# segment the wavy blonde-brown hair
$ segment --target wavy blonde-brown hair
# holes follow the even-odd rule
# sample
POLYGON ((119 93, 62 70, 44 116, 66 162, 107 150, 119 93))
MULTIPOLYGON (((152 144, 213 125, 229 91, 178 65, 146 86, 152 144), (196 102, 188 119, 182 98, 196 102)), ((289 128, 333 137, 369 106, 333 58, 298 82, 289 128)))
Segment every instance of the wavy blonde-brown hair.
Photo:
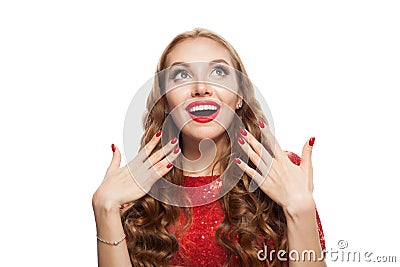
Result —
MULTIPOLYGON (((273 201, 262 191, 258 188, 253 192, 248 191, 251 180, 244 172, 241 178, 231 190, 219 200, 225 213, 225 218, 216 231, 216 239, 226 250, 228 258, 224 266, 285 266, 286 262, 280 262, 276 257, 271 261, 263 262, 258 259, 257 252, 267 244, 270 249, 281 250, 287 250, 287 229, 285 217, 282 208, 273 201)), ((174 254, 178 252, 179 242, 191 223, 191 209, 168 205, 146 194, 123 213, 122 220, 128 239, 127 243, 131 261, 134 266, 170 266, 170 262, 174 254), (181 227, 177 228, 177 221, 183 213, 185 220, 181 227), (171 229, 175 229, 171 234, 171 229)), ((246 129, 254 135, 257 140, 261 141, 261 133, 257 123, 259 119, 266 120, 259 103, 255 98, 254 89, 247 77, 247 73, 237 52, 225 39, 213 32, 205 29, 197 28, 191 31, 185 32, 176 36, 163 52, 157 67, 156 74, 167 68, 166 63, 169 54, 177 44, 186 40, 202 37, 211 39, 217 42, 228 50, 235 69, 241 74, 240 87, 244 99, 242 108, 236 110, 237 116, 246 129)), ((141 147, 148 143, 157 131, 161 129, 166 119, 166 98, 159 86, 155 84, 148 97, 147 104, 147 109, 143 117, 144 134, 141 141, 141 147)), ((224 177, 229 177, 241 172, 236 165, 229 162, 231 156, 244 156, 237 152, 231 151, 241 151, 236 142, 231 143, 228 135, 225 131, 225 149, 219 151, 217 162, 224 170, 224 177)), ((175 167, 163 177, 172 183, 181 185, 183 181, 183 171, 175 167)), ((171 139, 176 133, 177 129, 169 129, 162 133, 171 139)), ((234 120, 231 125, 232 129, 239 129, 239 122, 234 120)), ((160 142, 153 152, 161 148, 160 142)), ((254 168, 253 164, 249 162, 250 166, 254 168)))

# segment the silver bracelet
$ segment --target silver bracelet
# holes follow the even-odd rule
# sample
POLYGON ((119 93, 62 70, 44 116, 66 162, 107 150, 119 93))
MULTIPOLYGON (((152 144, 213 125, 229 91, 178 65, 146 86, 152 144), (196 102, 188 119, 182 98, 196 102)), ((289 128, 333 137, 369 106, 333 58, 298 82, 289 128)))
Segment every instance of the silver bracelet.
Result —
POLYGON ((122 242, 124 239, 125 241, 126 235, 124 235, 124 236, 121 240, 112 242, 109 242, 102 239, 97 236, 97 240, 103 243, 110 245, 116 246, 122 242))

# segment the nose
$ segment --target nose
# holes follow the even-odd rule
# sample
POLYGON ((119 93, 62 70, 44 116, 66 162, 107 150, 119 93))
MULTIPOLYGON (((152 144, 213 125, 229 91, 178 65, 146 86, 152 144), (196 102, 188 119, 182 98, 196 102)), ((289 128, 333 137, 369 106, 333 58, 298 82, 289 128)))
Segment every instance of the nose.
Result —
POLYGON ((191 92, 192 97, 211 96, 213 92, 211 86, 210 86, 203 82, 198 82, 193 85, 192 94, 191 92))

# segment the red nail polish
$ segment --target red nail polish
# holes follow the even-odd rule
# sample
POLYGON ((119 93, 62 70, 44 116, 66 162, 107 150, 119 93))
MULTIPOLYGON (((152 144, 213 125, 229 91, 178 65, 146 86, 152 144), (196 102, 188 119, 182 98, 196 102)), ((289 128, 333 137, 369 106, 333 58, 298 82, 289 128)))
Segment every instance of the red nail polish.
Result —
POLYGON ((177 137, 175 137, 171 140, 171 144, 175 144, 177 141, 178 140, 177 137))
POLYGON ((112 152, 115 152, 116 148, 116 147, 113 143, 111 146, 112 152))
POLYGON ((241 127, 240 132, 243 136, 247 136, 247 133, 245 129, 243 127, 242 129, 241 127))
POLYGON ((239 136, 238 139, 238 141, 242 146, 245 142, 243 138, 239 136))
POLYGON ((161 135, 162 131, 161 129, 157 131, 156 136, 157 137, 159 137, 161 135))
POLYGON ((258 120, 258 123, 261 128, 264 128, 265 126, 264 122, 262 120, 258 120))
POLYGON ((167 166, 167 168, 170 168, 174 165, 172 163, 168 163, 167 166))
POLYGON ((180 151, 180 147, 178 145, 174 150, 174 154, 176 154, 180 151))
POLYGON ((309 140, 309 145, 312 146, 313 146, 315 141, 315 137, 311 137, 309 140))
POLYGON ((234 160, 236 164, 240 164, 241 162, 239 158, 235 158, 234 160))

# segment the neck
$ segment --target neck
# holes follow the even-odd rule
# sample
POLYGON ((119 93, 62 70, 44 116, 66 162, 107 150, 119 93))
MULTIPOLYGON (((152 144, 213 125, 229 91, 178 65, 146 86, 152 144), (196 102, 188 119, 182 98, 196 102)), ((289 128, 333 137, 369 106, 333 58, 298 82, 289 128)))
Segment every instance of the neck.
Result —
MULTIPOLYGON (((183 175, 190 176, 211 176, 213 167, 219 157, 221 153, 223 141, 223 135, 222 135, 215 139, 211 139, 195 140, 188 137, 182 134, 182 152, 184 157, 183 162, 183 175)), ((214 175, 218 175, 222 173, 221 167, 218 162, 214 169, 214 175)))

